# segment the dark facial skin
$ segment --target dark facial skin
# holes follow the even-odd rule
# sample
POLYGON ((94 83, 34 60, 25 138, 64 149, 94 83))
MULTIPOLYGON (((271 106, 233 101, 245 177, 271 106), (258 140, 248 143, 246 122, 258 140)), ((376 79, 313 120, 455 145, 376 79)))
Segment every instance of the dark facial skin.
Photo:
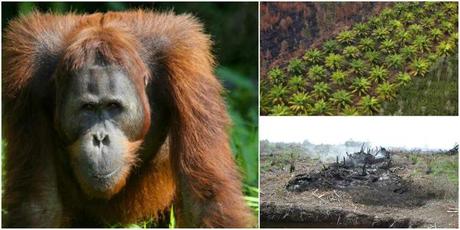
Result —
POLYGON ((57 113, 60 130, 66 140, 70 144, 69 149, 72 167, 80 185, 87 195, 98 198, 109 198, 120 190, 133 162, 133 151, 130 146, 139 136, 143 126, 144 113, 139 94, 128 75, 115 66, 97 65, 92 65, 67 77, 64 84, 57 87, 63 87, 62 95, 58 95, 58 109, 57 113))

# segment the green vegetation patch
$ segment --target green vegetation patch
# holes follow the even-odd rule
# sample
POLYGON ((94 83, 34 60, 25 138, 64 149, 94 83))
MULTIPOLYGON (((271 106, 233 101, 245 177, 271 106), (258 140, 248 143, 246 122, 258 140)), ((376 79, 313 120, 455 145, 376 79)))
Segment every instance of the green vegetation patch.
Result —
POLYGON ((293 58, 286 67, 276 67, 270 70, 265 78, 261 79, 261 115, 374 115, 378 114, 413 115, 454 115, 458 114, 457 101, 457 73, 458 11, 456 2, 406 2, 397 4, 385 9, 377 16, 370 18, 367 22, 355 24, 351 29, 339 33, 335 38, 325 41, 321 47, 309 49, 301 58, 293 58))

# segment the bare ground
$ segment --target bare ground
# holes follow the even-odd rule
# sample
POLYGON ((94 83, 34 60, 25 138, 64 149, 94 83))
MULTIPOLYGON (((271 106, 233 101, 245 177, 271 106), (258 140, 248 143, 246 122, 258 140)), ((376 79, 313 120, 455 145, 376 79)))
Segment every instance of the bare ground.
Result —
MULTIPOLYGON (((440 182, 439 176, 434 180, 433 175, 428 175, 423 171, 426 166, 423 162, 428 159, 419 159, 416 164, 409 156, 400 154, 395 159, 395 173, 403 178, 412 182, 408 192, 401 196, 386 194, 384 190, 365 187, 355 187, 344 189, 313 189, 300 193, 286 191, 285 186, 294 175, 320 169, 323 165, 318 160, 304 159, 296 161, 296 170, 291 174, 285 169, 273 167, 262 167, 260 179, 261 201, 261 227, 427 227, 458 228, 458 187, 448 181, 440 182)), ((261 156, 261 165, 270 165, 271 161, 270 156, 261 156)))

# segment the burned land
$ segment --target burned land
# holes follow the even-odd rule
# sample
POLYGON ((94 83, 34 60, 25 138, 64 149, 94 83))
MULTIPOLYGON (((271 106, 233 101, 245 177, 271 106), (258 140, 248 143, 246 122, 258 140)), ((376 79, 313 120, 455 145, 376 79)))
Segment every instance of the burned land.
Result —
POLYGON ((457 176, 458 166, 458 145, 449 151, 426 153, 418 153, 381 148, 369 149, 363 148, 359 151, 352 153, 347 153, 342 157, 324 159, 308 156, 301 156, 295 157, 288 153, 261 155, 261 227, 437 227, 458 228, 458 180, 457 176))

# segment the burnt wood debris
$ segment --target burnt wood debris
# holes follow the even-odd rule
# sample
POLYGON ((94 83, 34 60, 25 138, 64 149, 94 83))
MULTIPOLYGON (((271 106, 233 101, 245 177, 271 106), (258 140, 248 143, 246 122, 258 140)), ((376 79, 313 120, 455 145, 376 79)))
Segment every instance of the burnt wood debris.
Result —
POLYGON ((322 188, 332 188, 330 189, 345 188, 351 186, 389 186, 394 188, 395 192, 401 193, 406 192, 401 187, 403 183, 401 178, 391 171, 392 161, 391 152, 382 147, 374 149, 367 148, 366 151, 363 144, 360 151, 351 154, 347 153, 341 160, 337 155, 336 162, 327 165, 323 165, 322 169, 308 173, 299 174, 290 180, 286 186, 287 191, 300 192, 307 191, 311 189, 322 188))

